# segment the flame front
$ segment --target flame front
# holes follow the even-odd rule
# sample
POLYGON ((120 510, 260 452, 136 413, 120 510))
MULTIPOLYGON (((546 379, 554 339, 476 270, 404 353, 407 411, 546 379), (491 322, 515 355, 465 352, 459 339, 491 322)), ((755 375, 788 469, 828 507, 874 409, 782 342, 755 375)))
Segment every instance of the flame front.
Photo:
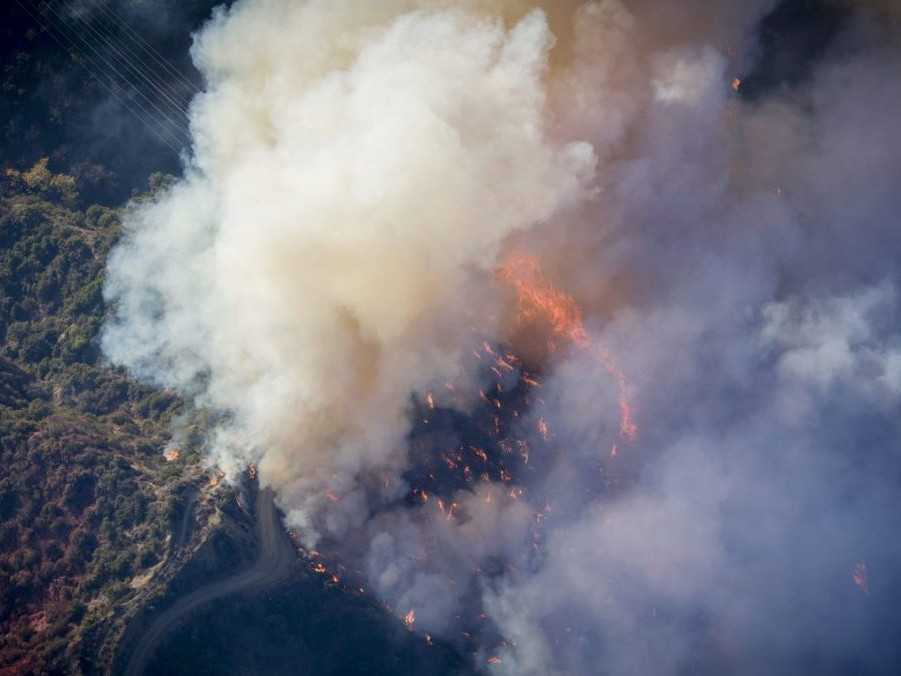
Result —
POLYGON ((556 288, 544 274, 536 258, 528 255, 514 255, 509 258, 497 272, 498 278, 514 287, 517 293, 520 322, 540 320, 548 323, 552 336, 549 347, 552 351, 557 347, 555 339, 566 340, 578 349, 594 354, 616 383, 620 416, 620 437, 632 443, 637 437, 638 429, 634 419, 634 408, 631 402, 628 380, 609 352, 601 346, 594 344, 585 329, 582 310, 573 297, 556 288))

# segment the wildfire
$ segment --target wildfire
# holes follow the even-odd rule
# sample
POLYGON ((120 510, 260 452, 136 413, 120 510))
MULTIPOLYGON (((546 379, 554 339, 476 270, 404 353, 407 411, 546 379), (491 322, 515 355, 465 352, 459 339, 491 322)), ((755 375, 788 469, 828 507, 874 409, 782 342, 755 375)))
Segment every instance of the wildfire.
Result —
MULTIPOLYGON (((603 348, 593 344, 584 326, 582 310, 573 297, 557 289, 544 275, 537 260, 533 256, 517 255, 511 257, 497 272, 498 278, 512 285, 517 292, 520 321, 526 322, 540 319, 548 324, 554 337, 566 340, 579 349, 592 352, 615 381, 618 392, 620 415, 620 436, 631 443, 636 439, 638 431, 629 394, 629 386, 625 374, 620 370, 612 356, 603 348)), ((553 348, 557 345, 553 341, 549 347, 553 348)))
MULTIPOLYGON (((430 517, 463 524, 471 517, 454 498, 459 490, 474 490, 477 484, 486 484, 499 489, 486 491, 477 498, 486 504, 520 502, 521 508, 533 513, 534 521, 529 524, 531 545, 539 556, 545 547, 543 528, 553 509, 545 498, 527 492, 525 470, 543 470, 542 451, 548 451, 544 443, 535 449, 538 463, 533 462, 529 441, 534 436, 549 443, 555 439, 554 420, 547 411, 545 402, 539 395, 543 386, 540 368, 530 373, 527 359, 511 352, 511 346, 502 343, 492 344, 477 333, 471 354, 477 361, 474 365, 486 379, 482 389, 477 390, 480 404, 473 415, 473 426, 452 446, 444 444, 442 426, 448 423, 436 417, 437 430, 433 432, 421 428, 414 431, 412 449, 419 460, 410 475, 412 486, 405 499, 407 506, 427 508, 430 517), (519 436, 530 427, 528 438, 519 436)), ((517 297, 519 320, 523 322, 539 322, 550 350, 585 352, 611 378, 617 390, 619 407, 619 430, 612 446, 607 446, 612 457, 636 438, 637 431, 629 395, 629 383, 612 356, 590 337, 585 327, 583 311, 573 297, 556 288, 544 275, 536 259, 518 255, 510 259, 497 273, 497 278, 512 287, 517 297)), ((447 382, 441 390, 423 391, 416 426, 429 424, 430 411, 438 410, 445 396, 442 392, 456 393, 454 383, 447 382)), ((416 620, 416 611, 401 606, 389 609, 412 631, 416 620)), ((488 653, 487 665, 500 665, 502 657, 488 653)), ((321 574, 327 576, 332 573, 323 566, 321 574)), ((473 634, 462 632, 471 641, 473 634)), ((483 575, 477 566, 474 574, 483 575)), ((345 580, 351 573, 342 571, 345 580)))
POLYGON ((544 276, 537 260, 532 256, 518 255, 510 258, 498 271, 498 278, 513 285, 517 291, 521 321, 541 319, 549 323, 554 335, 566 338, 580 348, 588 347, 590 342, 584 327, 581 309, 572 297, 555 288, 544 276))

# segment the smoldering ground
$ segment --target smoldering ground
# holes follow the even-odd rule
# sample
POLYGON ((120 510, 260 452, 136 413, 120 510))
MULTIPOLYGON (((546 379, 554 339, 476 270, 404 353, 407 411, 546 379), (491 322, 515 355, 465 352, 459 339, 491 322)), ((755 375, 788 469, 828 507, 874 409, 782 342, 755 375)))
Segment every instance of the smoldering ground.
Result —
POLYGON ((901 343, 898 330, 898 141, 894 122, 901 103, 896 25, 870 3, 845 7, 840 27, 802 78, 743 97, 741 84, 761 58, 756 30, 774 3, 659 3, 607 1, 532 7, 529 2, 290 2, 247 0, 217 14, 198 36, 193 53, 208 89, 191 104, 193 153, 182 180, 154 203, 133 208, 124 239, 110 260, 107 296, 117 309, 103 337, 110 359, 227 415, 209 439, 211 461, 232 474, 254 461, 307 541, 342 539, 383 600, 401 613, 416 609, 416 628, 446 636, 510 674, 892 673, 897 662, 897 409, 901 392, 901 343), (543 470, 518 480, 526 491, 514 499, 501 481, 483 482, 454 496, 462 516, 397 502, 409 489, 410 399, 452 381, 460 395, 450 405, 465 414, 478 408, 482 374, 470 362, 474 330, 515 350, 522 339, 513 298, 493 272, 514 251, 534 254, 555 284, 580 302, 592 344, 602 345, 627 379, 639 432, 633 443, 618 438, 617 385, 589 350, 559 349, 543 363, 541 419, 552 428, 552 443, 536 438, 537 410, 524 410, 509 432, 544 449, 543 470), (461 640, 462 589, 474 590, 492 640, 461 640))

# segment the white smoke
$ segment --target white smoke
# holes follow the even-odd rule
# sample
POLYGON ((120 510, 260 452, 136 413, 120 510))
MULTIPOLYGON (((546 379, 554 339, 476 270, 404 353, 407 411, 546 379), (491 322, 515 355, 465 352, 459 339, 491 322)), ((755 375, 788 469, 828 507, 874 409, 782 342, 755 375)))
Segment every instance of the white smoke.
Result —
POLYGON ((543 13, 530 12, 508 31, 499 19, 456 8, 410 8, 354 3, 244 2, 217 16, 197 39, 195 60, 208 79, 208 92, 193 103, 194 154, 185 179, 159 199, 130 213, 125 240, 111 259, 108 296, 117 302, 119 320, 104 335, 104 348, 111 358, 230 415, 213 442, 214 462, 232 472, 249 462, 259 462, 263 480, 284 487, 293 519, 305 523, 301 503, 317 500, 324 483, 349 492, 348 479, 367 468, 400 466, 404 461, 405 412, 411 392, 458 374, 467 331, 489 314, 491 298, 470 288, 480 275, 491 274, 501 242, 513 232, 549 219, 557 209, 583 197, 596 160, 588 144, 556 144, 548 135, 543 81, 552 40, 543 13))
MULTIPOLYGON (((893 321, 898 305, 897 167, 901 141, 894 132, 901 96, 889 77, 901 58, 863 13, 843 42, 845 59, 825 59, 807 84, 751 102, 739 98, 730 83, 754 62, 753 28, 774 2, 509 2, 245 0, 222 12, 198 35, 193 55, 209 86, 192 106, 194 149, 183 179, 152 203, 134 207, 109 265, 107 296, 117 310, 102 339, 110 359, 223 415, 210 440, 211 462, 233 474, 252 461, 310 543, 320 534, 345 537, 379 597, 401 612, 416 608, 416 627, 457 640, 468 594, 476 593, 501 644, 474 648, 508 674, 798 673, 851 660, 889 610, 862 608, 848 571, 859 558, 886 572, 901 560, 897 546, 879 548, 897 523, 887 467, 901 380, 901 338, 893 321), (558 357, 542 389, 543 415, 554 422, 553 455, 528 487, 547 504, 514 499, 499 483, 457 493, 458 520, 437 507, 385 507, 404 492, 411 397, 447 380, 478 387, 465 365, 474 330, 506 340, 505 305, 491 274, 505 249, 536 250, 550 273, 585 303, 591 337, 614 354, 638 401, 640 442, 607 459, 616 428, 616 393, 608 373, 585 353, 558 357), (534 540, 536 512, 543 520, 541 542, 534 540)), ((535 413, 525 412, 521 432, 535 428, 535 413)), ((860 663, 882 666, 887 649, 860 663)))

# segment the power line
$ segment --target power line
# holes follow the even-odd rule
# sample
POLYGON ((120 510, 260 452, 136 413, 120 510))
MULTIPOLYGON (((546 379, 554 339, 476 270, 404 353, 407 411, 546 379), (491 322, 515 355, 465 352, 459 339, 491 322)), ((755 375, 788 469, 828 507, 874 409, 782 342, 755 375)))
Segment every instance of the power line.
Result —
POLYGON ((57 29, 55 34, 53 28, 42 20, 39 14, 35 14, 26 4, 27 0, 15 0, 18 5, 36 22, 38 26, 52 38, 64 51, 69 52, 73 51, 80 56, 79 61, 91 77, 95 80, 128 111, 147 127, 159 140, 177 155, 181 154, 181 149, 173 142, 173 138, 164 129, 158 128, 152 115, 138 104, 133 106, 130 100, 125 98, 121 92, 117 91, 115 81, 108 82, 99 76, 96 71, 91 68, 80 53, 76 45, 63 33, 57 29), (60 38, 61 36, 71 43, 67 46, 60 38))
POLYGON ((85 37, 76 30, 67 25, 65 21, 51 4, 44 2, 42 6, 53 13, 59 21, 56 27, 58 31, 66 35, 74 43, 79 43, 92 52, 101 69, 106 69, 128 84, 140 98, 144 100, 169 126, 173 137, 184 142, 188 141, 187 133, 184 127, 177 122, 139 87, 134 84, 120 69, 85 37))
POLYGON ((191 91, 198 94, 201 90, 196 84, 184 76, 184 74, 176 68, 145 39, 138 32, 134 31, 128 23, 117 14, 107 2, 101 2, 98 7, 100 11, 106 14, 115 23, 119 25, 126 34, 130 36, 139 47, 155 61, 191 91))
MULTIPOLYGON (((133 70, 143 77, 148 79, 151 84, 176 107, 186 113, 184 106, 185 99, 189 98, 199 90, 192 84, 187 82, 183 76, 170 66, 162 72, 151 61, 147 59, 135 45, 135 40, 131 38, 121 29, 99 17, 91 21, 79 15, 72 14, 73 19, 81 22, 106 45, 128 63, 133 70), (187 86, 189 94, 184 93, 187 86)), ((57 5, 62 4, 66 0, 60 0, 57 5)))
POLYGON ((161 96, 172 105, 174 109, 188 120, 189 116, 188 112, 181 102, 175 99, 166 88, 165 81, 132 54, 124 52, 112 39, 86 20, 73 15, 73 21, 80 21, 84 26, 113 52, 118 55, 129 69, 142 79, 161 96))

